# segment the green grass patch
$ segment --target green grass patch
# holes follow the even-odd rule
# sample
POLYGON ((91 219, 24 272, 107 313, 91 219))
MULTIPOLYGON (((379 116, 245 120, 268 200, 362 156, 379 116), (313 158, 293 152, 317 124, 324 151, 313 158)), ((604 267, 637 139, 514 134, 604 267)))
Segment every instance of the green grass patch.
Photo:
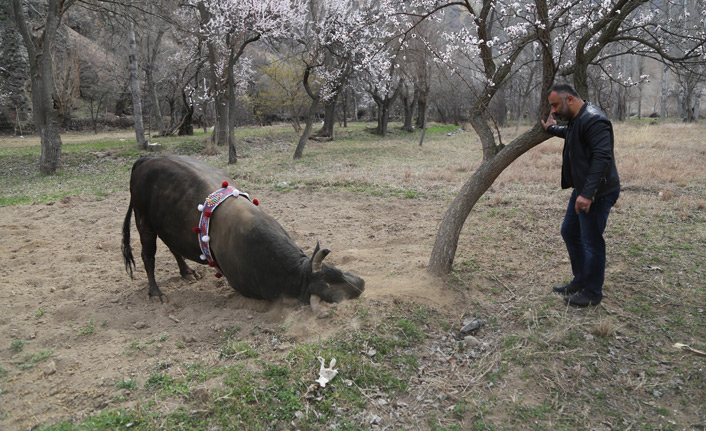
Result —
POLYGON ((252 347, 235 339, 239 330, 229 331, 225 345, 220 351, 223 359, 240 359, 231 365, 210 367, 198 362, 179 367, 187 373, 166 373, 175 365, 158 361, 141 390, 134 379, 124 379, 116 384, 116 389, 125 389, 154 400, 179 398, 185 407, 169 413, 161 413, 158 408, 159 403, 147 402, 132 410, 106 410, 81 422, 64 422, 42 430, 124 429, 151 430, 157 426, 187 430, 208 429, 216 426, 222 429, 246 429, 250 430, 289 429, 294 423, 298 429, 321 429, 331 426, 345 430, 363 430, 369 427, 353 417, 366 409, 369 393, 386 393, 391 398, 403 393, 408 389, 409 379, 418 364, 417 356, 403 352, 426 340, 425 328, 434 321, 435 311, 423 306, 412 306, 392 311, 380 321, 372 321, 362 308, 359 313, 365 323, 359 330, 342 332, 337 336, 321 343, 296 345, 291 351, 276 359, 261 360, 252 347), (338 374, 324 389, 315 383, 321 363, 319 358, 324 358, 327 367, 335 357, 338 374), (209 391, 201 385, 218 376, 222 382, 209 391))
POLYGON ((22 363, 17 366, 22 370, 26 370, 34 367, 34 366, 50 357, 54 350, 42 350, 35 353, 26 353, 21 356, 22 363))

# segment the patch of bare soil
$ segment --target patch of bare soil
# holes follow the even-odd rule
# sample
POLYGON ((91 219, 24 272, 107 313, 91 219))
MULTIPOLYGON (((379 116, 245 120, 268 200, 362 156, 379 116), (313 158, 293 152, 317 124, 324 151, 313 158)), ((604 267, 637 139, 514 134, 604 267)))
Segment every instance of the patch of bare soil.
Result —
MULTIPOLYGON (((168 304, 148 301, 147 282, 140 258, 134 281, 126 274, 121 252, 121 228, 130 195, 118 192, 99 201, 88 197, 64 198, 61 202, 0 208, 0 276, 0 362, 6 374, 2 399, 2 429, 26 429, 102 411, 116 396, 116 382, 134 378, 141 386, 160 361, 215 363, 225 330, 236 327, 262 350, 286 349, 288 344, 327 338, 353 322, 356 300, 339 305, 332 317, 321 319, 305 305, 286 302, 269 303, 245 298, 214 277, 214 270, 195 264, 204 276, 193 284, 181 279, 171 253, 159 242, 156 266, 157 282, 169 299, 168 304), (285 327, 286 343, 271 335, 285 327), (42 353, 50 353, 48 359, 39 360, 42 353)), ((432 200, 374 199, 354 193, 298 190, 286 193, 268 191, 253 194, 261 201, 261 207, 277 219, 304 250, 311 253, 317 241, 333 251, 326 261, 363 277, 367 282, 362 301, 381 303, 398 299, 416 300, 438 310, 453 309, 459 298, 425 273, 426 262, 442 210, 432 200)), ((138 257, 141 249, 133 220, 133 250, 138 257)))

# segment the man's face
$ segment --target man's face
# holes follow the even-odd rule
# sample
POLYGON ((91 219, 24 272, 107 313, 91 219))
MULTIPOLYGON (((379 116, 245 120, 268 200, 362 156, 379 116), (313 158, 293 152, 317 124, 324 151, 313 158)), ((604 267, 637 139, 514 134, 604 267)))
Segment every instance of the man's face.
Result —
POLYGON ((556 118, 567 121, 573 119, 573 114, 569 108, 567 102, 567 98, 572 97, 571 95, 559 95, 556 91, 552 91, 548 96, 548 100, 551 108, 551 112, 556 118))

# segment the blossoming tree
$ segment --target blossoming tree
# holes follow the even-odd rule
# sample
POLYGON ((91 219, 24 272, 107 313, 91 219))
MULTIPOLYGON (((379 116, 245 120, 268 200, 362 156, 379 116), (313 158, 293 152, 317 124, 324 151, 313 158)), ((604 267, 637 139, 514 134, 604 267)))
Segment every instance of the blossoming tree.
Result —
POLYGON ((192 0, 191 5, 197 8, 200 20, 199 31, 200 36, 207 46, 207 56, 210 69, 211 90, 216 103, 216 123, 211 145, 229 145, 229 163, 235 163, 237 159, 234 138, 234 124, 231 113, 234 112, 238 66, 244 75, 253 74, 242 63, 243 55, 247 46, 254 42, 262 40, 274 40, 291 36, 299 28, 303 25, 304 7, 301 0, 192 0))
POLYGON ((465 26, 447 30, 442 34, 447 43, 444 48, 427 47, 435 53, 436 60, 456 70, 463 59, 475 58, 475 79, 469 79, 466 84, 474 96, 469 121, 479 137, 483 154, 481 164, 463 186, 447 210, 440 224, 429 262, 428 272, 438 275, 451 271, 461 230, 473 207, 504 169, 524 153, 550 137, 538 123, 506 144, 488 109, 491 101, 526 64, 518 61, 522 54, 530 51, 534 61, 542 66, 537 78, 542 89, 539 93, 540 118, 545 118, 549 111, 546 101, 546 92, 558 77, 571 78, 576 89, 585 98, 589 93, 588 72, 591 68, 601 68, 617 53, 630 53, 652 57, 674 66, 702 67, 706 62, 704 22, 705 0, 693 0, 699 13, 688 16, 685 7, 678 25, 671 25, 668 30, 660 12, 668 0, 487 0, 481 2, 437 0, 414 0, 401 4, 387 3, 390 13, 397 17, 400 28, 416 20, 438 16, 448 11, 459 10, 466 15, 465 26))

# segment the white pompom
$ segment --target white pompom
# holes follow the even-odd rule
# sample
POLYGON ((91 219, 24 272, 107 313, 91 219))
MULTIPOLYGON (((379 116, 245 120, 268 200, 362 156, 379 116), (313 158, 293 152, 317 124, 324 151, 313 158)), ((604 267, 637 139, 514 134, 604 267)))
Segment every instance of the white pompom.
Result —
POLYGON ((198 208, 198 211, 202 212, 204 208, 203 204, 199 204, 197 208, 198 208))
POLYGON ((206 256, 203 254, 201 254, 200 257, 201 260, 206 260, 206 256))
POLYGON ((204 235, 202 238, 202 241, 208 243, 210 241, 210 237, 208 235, 204 235))

